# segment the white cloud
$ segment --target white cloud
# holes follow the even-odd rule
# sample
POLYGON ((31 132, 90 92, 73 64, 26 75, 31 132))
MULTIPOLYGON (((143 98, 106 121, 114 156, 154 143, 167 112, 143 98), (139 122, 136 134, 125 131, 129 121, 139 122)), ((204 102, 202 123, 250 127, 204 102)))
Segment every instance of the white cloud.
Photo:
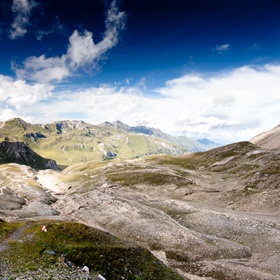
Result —
POLYGON ((229 43, 225 43, 227 44, 217 45, 216 46, 213 50, 217 52, 218 54, 223 55, 228 52, 229 48, 230 50, 230 45, 229 43))
POLYGON ((124 27, 126 18, 124 12, 120 12, 116 6, 115 1, 113 1, 108 11, 106 21, 105 20, 106 29, 103 38, 99 43, 95 44, 93 40, 91 32, 87 31, 80 33, 76 30, 73 32, 69 39, 69 45, 66 53, 59 57, 54 57, 46 58, 44 54, 39 57, 30 57, 25 60, 22 68, 15 69, 17 77, 31 80, 39 82, 43 82, 60 81, 70 76, 74 75, 77 71, 81 69, 85 70, 94 68, 105 53, 117 44, 119 39, 119 33, 124 27))
POLYGON ((198 134, 205 134, 212 135, 212 138, 219 134, 228 139, 247 139, 255 134, 259 133, 276 125, 280 117, 280 113, 276 108, 280 103, 280 98, 279 94, 280 86, 280 66, 276 65, 265 65, 262 67, 245 66, 220 75, 215 75, 211 77, 203 77, 203 75, 189 76, 189 75, 173 80, 167 82, 165 87, 157 90, 168 98, 169 105, 176 107, 175 114, 178 120, 174 127, 174 131, 186 131, 198 134))
POLYGON ((132 94, 130 90, 122 89, 117 90, 116 88, 107 86, 96 88, 91 88, 84 90, 72 92, 61 93, 51 101, 51 104, 40 104, 41 111, 48 115, 49 113, 54 116, 54 120, 60 119, 59 116, 62 112, 75 113, 80 113, 83 115, 88 116, 83 120, 93 123, 100 123, 105 121, 126 120, 130 117, 133 121, 135 113, 140 112, 143 108, 143 107, 147 102, 143 97, 135 93, 135 90, 132 94))
POLYGON ((39 57, 34 56, 27 58, 24 62, 24 67, 22 68, 15 69, 17 77, 24 79, 33 80, 42 83, 47 83, 51 81, 59 81, 66 77, 70 76, 71 72, 67 66, 67 57, 64 55, 60 57, 55 57, 47 58, 43 55, 39 57))
POLYGON ((70 44, 67 53, 67 57, 69 60, 69 64, 72 69, 76 69, 82 66, 84 66, 92 63, 93 59, 99 57, 100 53, 99 54, 100 51, 95 45, 93 41, 92 34, 91 32, 85 31, 84 34, 79 34, 77 30, 75 30, 69 39, 70 44))
POLYGON ((214 98, 214 103, 218 105, 223 105, 227 106, 225 105, 230 106, 234 101, 234 96, 230 95, 223 94, 225 95, 221 95, 214 98))
POLYGON ((14 80, 11 78, 6 76, 0 75, 0 103, 4 103, 6 107, 7 106, 12 106, 19 110, 29 108, 40 101, 48 99, 52 95, 53 86, 42 84, 37 84, 31 85, 22 80, 14 80))
POLYGON ((7 108, 1 109, 0 107, 0 121, 5 121, 9 119, 17 117, 17 116, 12 109, 5 107, 7 108))
POLYGON ((21 81, 15 81, 9 78, 0 76, 0 101, 3 105, 14 106, 13 113, 28 118, 33 118, 33 122, 39 122, 46 123, 67 118, 72 119, 80 115, 83 120, 93 124, 109 121, 120 120, 130 125, 145 125, 159 128, 163 131, 172 134, 201 137, 206 137, 218 141, 225 139, 229 142, 233 142, 241 140, 246 140, 279 124, 280 114, 279 108, 280 104, 280 65, 265 65, 257 67, 246 66, 222 73, 213 73, 211 77, 200 74, 186 75, 166 82, 162 88, 154 89, 159 95, 148 96, 142 86, 133 86, 127 85, 123 87, 104 85, 83 90, 67 91, 59 91, 42 84, 30 85, 21 81), (28 112, 32 106, 32 114, 28 112), (31 99, 33 105, 28 105, 31 99))
POLYGON ((29 17, 33 8, 38 4, 32 0, 13 0, 12 11, 14 15, 14 21, 11 26, 10 35, 9 37, 12 39, 16 39, 25 35, 27 31, 27 29, 26 29, 29 24, 29 17))

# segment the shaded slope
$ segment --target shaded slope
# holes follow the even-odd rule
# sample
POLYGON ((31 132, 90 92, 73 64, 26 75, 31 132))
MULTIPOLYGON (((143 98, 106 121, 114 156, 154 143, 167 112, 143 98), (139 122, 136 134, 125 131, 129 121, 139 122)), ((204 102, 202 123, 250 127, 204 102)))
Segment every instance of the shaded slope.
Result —
POLYGON ((27 165, 33 168, 38 169, 50 169, 59 170, 58 166, 54 160, 46 159, 42 157, 27 146, 25 143, 21 142, 12 142, 4 141, 0 143, 0 164, 11 163, 15 163, 27 165))

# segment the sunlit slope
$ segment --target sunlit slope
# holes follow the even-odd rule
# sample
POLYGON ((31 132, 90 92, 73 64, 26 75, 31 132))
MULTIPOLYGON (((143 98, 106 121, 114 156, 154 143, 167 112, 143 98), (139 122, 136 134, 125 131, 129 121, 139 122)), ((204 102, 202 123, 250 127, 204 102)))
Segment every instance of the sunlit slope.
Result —
POLYGON ((163 192, 171 186, 176 189, 171 195, 182 195, 189 196, 188 199, 199 199, 199 196, 207 193, 209 201, 219 198, 219 203, 224 206, 234 207, 234 204, 241 209, 246 209, 253 208, 258 204, 262 205, 262 210, 273 208, 277 209, 280 207, 277 193, 279 189, 280 181, 280 168, 279 153, 275 151, 271 151, 263 150, 249 142, 241 142, 228 145, 208 151, 188 154, 178 156, 160 155, 156 155, 133 160, 120 161, 102 164, 91 162, 72 166, 67 168, 63 173, 72 178, 73 182, 83 180, 87 185, 105 181, 107 184, 116 184, 119 186, 134 188, 140 186, 147 188, 150 190, 159 185, 163 192), (264 191, 266 193, 265 200, 261 197, 264 191))
POLYGON ((44 157, 55 159, 59 165, 69 165, 75 163, 92 160, 103 160, 115 158, 127 158, 140 157, 144 155, 157 154, 168 154, 177 155, 189 151, 178 144, 149 134, 129 132, 117 126, 107 122, 97 126, 88 124, 81 121, 64 121, 43 125, 35 125, 29 124, 20 119, 13 119, 0 124, 0 137, 12 142, 21 141, 26 143, 36 152, 44 157))
POLYGON ((131 159, 117 159, 109 161, 91 161, 74 164, 60 172, 52 170, 36 171, 26 166, 14 164, 1 165, 0 172, 1 185, 0 194, 1 218, 6 220, 29 219, 70 219, 96 228, 100 228, 119 238, 147 249, 169 266, 187 273, 186 278, 191 274, 218 280, 229 279, 274 279, 280 273, 279 264, 280 241, 279 236, 279 220, 280 202, 279 197, 280 175, 279 151, 262 149, 248 142, 240 142, 204 152, 184 154, 179 156, 155 155, 131 159))
POLYGON ((263 148, 270 149, 279 149, 280 147, 280 125, 279 125, 268 131, 258 135, 252 138, 250 141, 251 142, 263 148))
POLYGON ((0 257, 0 275, 1 279, 97 279, 99 274, 108 279, 144 279, 181 280, 185 279, 174 272, 153 256, 148 250, 122 240, 106 232, 80 224, 71 222, 53 221, 45 220, 43 221, 35 221, 11 223, 0 221, 0 239, 1 243, 0 248, 1 252, 0 257), (88 267, 90 271, 88 275, 81 270, 84 265, 88 267), (46 225, 47 231, 45 232, 41 230, 42 225, 46 225))
POLYGON ((99 162, 88 162, 70 166, 61 173, 65 194, 64 198, 56 203, 63 213, 88 224, 95 224, 120 237, 133 240, 155 252, 163 252, 169 263, 201 276, 206 275, 215 279, 272 279, 279 271, 276 264, 279 254, 273 252, 279 250, 279 235, 275 234, 278 229, 278 215, 280 208, 279 190, 280 182, 279 153, 262 149, 248 142, 240 142, 208 151, 177 156, 163 155, 153 155, 137 159, 97 163, 99 162), (265 261, 261 266, 255 259, 261 256, 265 261), (246 262, 246 267, 240 265, 240 260, 246 262))

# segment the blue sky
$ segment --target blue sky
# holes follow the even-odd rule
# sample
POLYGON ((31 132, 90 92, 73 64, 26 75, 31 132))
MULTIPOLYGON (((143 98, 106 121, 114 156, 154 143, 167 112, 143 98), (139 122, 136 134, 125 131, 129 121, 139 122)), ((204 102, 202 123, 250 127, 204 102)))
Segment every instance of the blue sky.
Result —
POLYGON ((93 124, 109 121, 119 120, 130 125, 145 125, 158 128, 173 135, 183 135, 199 138, 206 137, 224 143, 246 140, 279 124, 280 86, 280 2, 275 0, 136 0, 86 0, 74 1, 52 0, 3 0, 0 5, 1 20, 0 29, 0 122, 13 117, 20 117, 32 123, 47 123, 64 119, 80 119, 93 124))

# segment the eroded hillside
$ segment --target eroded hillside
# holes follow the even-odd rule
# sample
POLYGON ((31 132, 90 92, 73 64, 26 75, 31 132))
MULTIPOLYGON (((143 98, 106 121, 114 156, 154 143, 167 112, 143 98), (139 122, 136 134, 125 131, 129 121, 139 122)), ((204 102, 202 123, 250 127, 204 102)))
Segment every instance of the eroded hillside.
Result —
POLYGON ((280 231, 279 212, 280 208, 279 185, 280 181, 279 170, 279 150, 264 150, 248 142, 241 142, 204 152, 189 154, 175 157, 158 155, 130 160, 115 160, 107 162, 92 161, 73 165, 60 172, 49 170, 36 172, 30 168, 15 165, 2 165, 0 170, 2 175, 0 205, 15 205, 11 208, 1 209, 1 218, 9 221, 30 217, 34 219, 69 219, 102 229, 120 238, 147 249, 169 266, 187 278, 206 277, 213 279, 279 279, 280 231))

